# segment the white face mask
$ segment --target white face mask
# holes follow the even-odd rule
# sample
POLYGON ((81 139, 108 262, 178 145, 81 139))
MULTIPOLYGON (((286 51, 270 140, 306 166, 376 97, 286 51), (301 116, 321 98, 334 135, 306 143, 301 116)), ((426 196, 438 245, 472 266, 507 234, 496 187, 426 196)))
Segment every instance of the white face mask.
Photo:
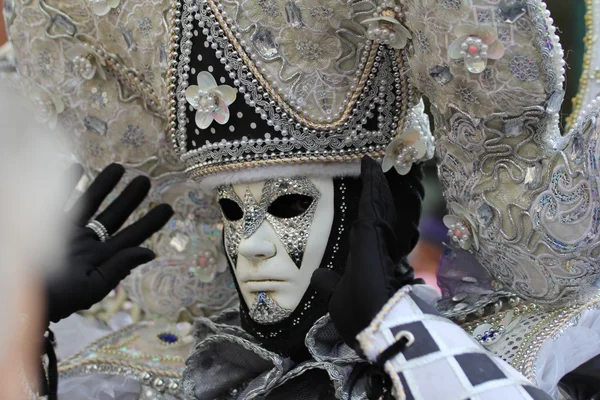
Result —
POLYGON ((250 317, 256 322, 262 324, 274 324, 288 317, 297 307, 309 286, 312 274, 320 265, 326 249, 334 217, 334 190, 333 179, 303 178, 282 178, 248 184, 219 187, 219 202, 223 211, 226 252, 234 268, 234 273, 243 298, 250 311, 250 317))

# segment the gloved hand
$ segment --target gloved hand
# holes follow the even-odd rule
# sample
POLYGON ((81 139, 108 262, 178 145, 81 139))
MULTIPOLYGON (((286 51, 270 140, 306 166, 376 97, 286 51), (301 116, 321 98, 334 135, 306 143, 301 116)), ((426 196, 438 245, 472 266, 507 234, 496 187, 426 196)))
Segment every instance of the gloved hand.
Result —
MULTIPOLYGON (((153 251, 139 246, 148 238, 163 227, 174 213, 169 205, 162 204, 155 207, 138 221, 116 233, 147 195, 151 186, 149 178, 140 176, 132 180, 119 196, 102 212, 94 217, 102 203, 119 182, 125 171, 121 165, 112 164, 101 172, 88 189, 78 200, 68 215, 72 225, 63 267, 56 273, 46 279, 47 317, 49 321, 56 322, 67 317, 76 312, 87 309, 104 298, 136 267, 155 259, 153 251), (98 235, 86 225, 92 218, 100 222, 111 236, 106 242, 101 242, 98 235)), ((75 166, 70 171, 70 175, 82 175, 81 166, 75 166)))
MULTIPOLYGON (((409 184, 403 186, 403 193, 398 194, 411 200, 405 202, 401 213, 406 214, 405 222, 397 220, 396 204, 380 165, 368 156, 362 159, 361 171, 362 191, 359 203, 358 215, 350 231, 350 252, 344 273, 342 277, 333 271, 325 268, 317 269, 313 274, 311 282, 319 295, 329 300, 329 311, 331 319, 338 332, 347 344, 353 348, 358 349, 356 336, 369 325, 378 312, 400 287, 407 284, 422 283, 422 280, 415 280, 413 270, 405 259, 415 243, 414 236, 419 234, 413 226, 420 212, 420 201, 422 197, 422 186, 409 184), (396 239, 395 228, 402 236, 400 242, 407 245, 400 246, 396 239)), ((412 177, 401 177, 397 179, 412 179, 412 177)))

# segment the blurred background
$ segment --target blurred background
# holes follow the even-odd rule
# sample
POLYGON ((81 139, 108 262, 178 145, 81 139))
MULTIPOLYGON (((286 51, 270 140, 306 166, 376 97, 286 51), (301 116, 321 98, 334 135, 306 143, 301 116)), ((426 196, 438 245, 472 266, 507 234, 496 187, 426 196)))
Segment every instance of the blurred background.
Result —
MULTIPOLYGON (((0 44, 4 44, 7 40, 6 30, 5 29, 4 22, 4 18, 0 18, 0 44)), ((1 0, 0 1, 0 14, 2 14, 3 5, 3 1, 1 0)))
MULTIPOLYGON (((447 230, 442 223, 442 219, 445 213, 445 207, 436 173, 435 159, 425 166, 426 176, 425 180, 426 192, 421 229, 421 239, 417 247, 411 256, 411 261, 416 270, 418 275, 424 278, 431 284, 435 284, 435 271, 441 254, 443 250, 447 230)), ((548 6, 559 29, 568 64, 567 89, 567 98, 573 98, 577 92, 579 79, 583 63, 584 49, 583 39, 585 32, 585 2, 581 0, 575 1, 553 0, 546 0, 548 6)), ((4 44, 7 40, 3 18, 0 18, 0 44, 4 44)), ((563 116, 569 115, 572 107, 571 102, 565 101, 563 107, 563 116)), ((4 3, 0 0, 0 6, 4 3)))

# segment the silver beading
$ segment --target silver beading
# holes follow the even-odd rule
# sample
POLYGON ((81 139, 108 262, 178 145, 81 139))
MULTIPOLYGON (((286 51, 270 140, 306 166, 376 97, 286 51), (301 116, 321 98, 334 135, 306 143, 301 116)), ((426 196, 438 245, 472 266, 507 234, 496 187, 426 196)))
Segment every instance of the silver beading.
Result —
POLYGON ((291 316, 292 310, 285 309, 280 306, 265 292, 259 292, 250 308, 249 316, 255 321, 260 324, 269 325, 277 323, 291 316))

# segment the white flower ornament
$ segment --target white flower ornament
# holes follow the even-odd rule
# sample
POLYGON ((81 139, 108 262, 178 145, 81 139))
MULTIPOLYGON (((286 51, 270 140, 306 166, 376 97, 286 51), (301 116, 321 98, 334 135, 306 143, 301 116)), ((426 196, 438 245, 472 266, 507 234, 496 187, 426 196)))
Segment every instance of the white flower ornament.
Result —
POLYGON ((104 64, 103 60, 96 55, 91 49, 83 45, 77 44, 66 52, 66 56, 73 64, 73 71, 76 75, 81 77, 86 80, 91 80, 97 73, 101 79, 106 79, 106 76, 102 67, 104 64))
POLYGON ((469 72, 476 74, 483 72, 487 66, 488 59, 497 60, 503 57, 505 51, 503 43, 498 38, 498 33, 496 29, 490 26, 485 26, 479 27, 472 25, 460 25, 455 30, 455 35, 459 37, 450 44, 448 51, 449 56, 453 59, 464 59, 465 66, 469 72))
POLYGON ((446 215, 443 219, 444 225, 449 229, 448 232, 449 237, 464 250, 469 250, 472 246, 475 250, 479 250, 479 244, 477 232, 477 226, 469 212, 461 205, 455 202, 449 203, 449 208, 453 215, 446 215))
POLYGON ((230 115, 228 107, 235 101, 237 94, 236 90, 230 86, 226 85, 222 85, 218 86, 213 76, 205 71, 198 73, 197 80, 198 85, 192 85, 187 88, 185 93, 186 99, 196 110, 195 122, 199 129, 205 129, 210 126, 213 120, 220 124, 225 124, 229 119, 230 115))
POLYGON ((399 21, 401 14, 400 8, 397 6, 393 8, 385 8, 377 11, 373 17, 363 20, 362 24, 367 26, 367 38, 375 42, 387 45, 395 49, 403 49, 407 44, 408 40, 412 38, 410 31, 399 21))
POLYGON ((93 12, 99 16, 103 16, 109 13, 113 9, 119 6, 121 0, 90 0, 92 4, 93 12))
POLYGON ((38 122, 47 124, 52 129, 56 128, 58 120, 58 115, 62 113, 65 109, 65 104, 59 97, 40 89, 33 92, 31 98, 34 108, 34 116, 38 122))
POLYGON ((386 149, 385 155, 383 159, 382 166, 384 172, 389 171, 392 167, 395 168, 397 173, 401 175, 407 175, 413 164, 423 159, 427 153, 427 145, 423 139, 421 130, 416 126, 406 130, 391 142, 386 149))

